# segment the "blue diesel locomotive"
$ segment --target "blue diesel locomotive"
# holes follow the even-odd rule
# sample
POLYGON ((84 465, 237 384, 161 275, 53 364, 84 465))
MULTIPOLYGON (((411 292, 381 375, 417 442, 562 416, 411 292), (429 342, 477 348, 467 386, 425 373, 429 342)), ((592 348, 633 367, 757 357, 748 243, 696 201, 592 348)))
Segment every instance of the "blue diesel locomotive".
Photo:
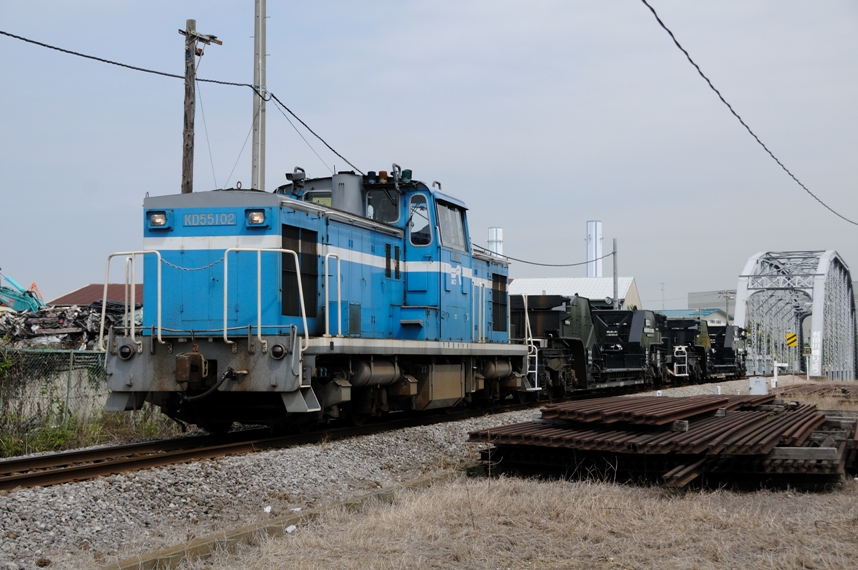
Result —
POLYGON ((133 283, 139 260, 144 274, 143 324, 135 324, 132 313, 123 326, 101 331, 106 343, 110 395, 105 409, 115 411, 137 409, 147 400, 176 420, 197 424, 210 431, 226 431, 234 421, 275 426, 348 417, 357 422, 395 410, 420 410, 491 401, 539 389, 528 381, 528 346, 509 342, 508 264, 504 258, 475 250, 470 243, 465 203, 415 179, 395 164, 392 170, 359 174, 350 171, 311 180, 300 167, 286 177, 290 182, 271 193, 237 189, 145 197, 143 217, 144 250, 112 254, 108 260, 126 261, 126 282, 133 283))

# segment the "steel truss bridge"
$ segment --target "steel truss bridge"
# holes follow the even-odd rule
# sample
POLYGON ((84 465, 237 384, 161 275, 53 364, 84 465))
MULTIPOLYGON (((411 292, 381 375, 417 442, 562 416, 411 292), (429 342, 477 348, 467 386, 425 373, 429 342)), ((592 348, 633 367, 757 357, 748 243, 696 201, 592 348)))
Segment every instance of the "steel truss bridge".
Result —
POLYGON ((856 311, 849 268, 835 250, 812 251, 761 252, 751 257, 739 278, 736 297, 735 323, 747 330, 747 369, 749 374, 772 374, 774 362, 786 363, 789 371, 806 371, 803 346, 810 345, 809 370, 811 376, 825 376, 833 380, 851 380, 856 378, 856 311), (787 344, 787 334, 797 334, 797 346, 791 347, 787 344), (810 338, 805 338, 803 322, 810 316, 810 338))

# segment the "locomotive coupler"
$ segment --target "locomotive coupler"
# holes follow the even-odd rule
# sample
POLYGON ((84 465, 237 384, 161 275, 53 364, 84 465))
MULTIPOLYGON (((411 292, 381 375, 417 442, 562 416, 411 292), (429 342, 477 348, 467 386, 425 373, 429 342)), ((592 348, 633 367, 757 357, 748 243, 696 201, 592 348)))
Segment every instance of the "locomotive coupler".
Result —
MULTIPOLYGON (((235 378, 237 374, 235 370, 230 367, 227 367, 218 382, 210 388, 201 394, 194 396, 183 395, 183 401, 188 402, 202 399, 217 391, 220 386, 229 378, 235 378)), ((246 374, 246 371, 239 371, 241 372, 246 374)))
POLYGON ((204 388, 206 379, 209 374, 209 369, 208 362, 198 350, 197 345, 194 345, 194 351, 176 355, 176 361, 175 378, 178 383, 187 385, 188 388, 204 388))

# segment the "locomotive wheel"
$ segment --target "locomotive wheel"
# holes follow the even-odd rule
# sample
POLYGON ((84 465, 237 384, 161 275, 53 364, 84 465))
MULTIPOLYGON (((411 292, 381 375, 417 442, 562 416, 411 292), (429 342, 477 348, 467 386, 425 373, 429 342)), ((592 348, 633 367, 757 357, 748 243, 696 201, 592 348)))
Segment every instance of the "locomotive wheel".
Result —
POLYGON ((351 424, 358 427, 363 426, 372 416, 372 414, 359 412, 352 410, 350 410, 348 414, 348 419, 351 424))
POLYGON ((233 422, 229 421, 211 421, 198 424, 199 427, 213 435, 224 435, 230 431, 233 422))

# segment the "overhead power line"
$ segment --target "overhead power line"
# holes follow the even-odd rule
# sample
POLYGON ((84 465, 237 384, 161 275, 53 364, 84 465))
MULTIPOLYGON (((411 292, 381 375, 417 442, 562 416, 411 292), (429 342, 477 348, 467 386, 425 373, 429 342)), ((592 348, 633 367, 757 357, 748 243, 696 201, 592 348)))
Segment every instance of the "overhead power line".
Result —
POLYGON ((652 6, 645 0, 641 0, 644 5, 650 10, 659 24, 669 35, 678 49, 681 50, 691 64, 729 110, 756 141, 783 170, 806 192, 824 207, 836 216, 853 225, 858 226, 858 222, 851 220, 838 212, 824 202, 800 181, 773 153, 760 139, 726 100, 720 92, 694 61, 688 52, 678 41, 671 30, 666 26, 652 6))
MULTIPOLYGON (((28 43, 49 49, 95 61, 145 73, 184 80, 184 75, 175 74, 139 67, 62 48, 0 30, 0 34, 28 43)), ((219 85, 250 88, 261 98, 266 101, 272 98, 287 112, 298 121, 314 136, 330 150, 357 171, 363 173, 329 144, 271 92, 269 90, 267 98, 251 84, 210 79, 196 78, 197 82, 211 83, 219 85)))
POLYGON ((595 259, 586 261, 566 264, 553 264, 534 262, 516 258, 503 254, 497 254, 488 249, 472 243, 472 246, 484 252, 500 256, 510 260, 531 265, 547 267, 571 267, 584 265, 613 256, 613 252, 607 254, 595 259))

